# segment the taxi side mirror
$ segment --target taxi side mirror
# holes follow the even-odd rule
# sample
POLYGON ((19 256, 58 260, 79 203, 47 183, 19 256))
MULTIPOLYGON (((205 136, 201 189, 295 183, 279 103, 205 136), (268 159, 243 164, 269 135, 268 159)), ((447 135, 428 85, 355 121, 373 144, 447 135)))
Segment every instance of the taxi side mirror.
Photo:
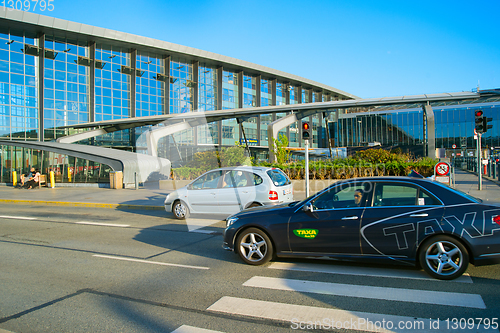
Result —
POLYGON ((311 212, 311 214, 314 210, 312 203, 309 202, 305 204, 302 208, 302 210, 306 212, 311 212))

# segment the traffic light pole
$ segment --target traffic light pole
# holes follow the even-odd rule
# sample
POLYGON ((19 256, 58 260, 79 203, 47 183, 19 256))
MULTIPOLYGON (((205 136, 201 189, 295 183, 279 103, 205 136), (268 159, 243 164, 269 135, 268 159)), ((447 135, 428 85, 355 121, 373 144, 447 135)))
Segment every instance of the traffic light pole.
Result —
POLYGON ((309 197, 309 155, 308 151, 309 145, 309 140, 307 139, 303 141, 305 141, 305 184, 306 198, 309 197))
POLYGON ((481 148, 481 133, 477 133, 477 162, 478 182, 478 190, 482 190, 482 167, 481 148))

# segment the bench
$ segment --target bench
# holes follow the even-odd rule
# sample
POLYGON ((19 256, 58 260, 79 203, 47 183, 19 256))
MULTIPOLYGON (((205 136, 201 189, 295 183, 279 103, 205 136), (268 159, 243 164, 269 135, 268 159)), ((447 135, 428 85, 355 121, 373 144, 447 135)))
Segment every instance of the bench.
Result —
POLYGON ((39 178, 39 188, 41 188, 42 184, 46 186, 47 186, 46 177, 46 175, 40 175, 39 178))

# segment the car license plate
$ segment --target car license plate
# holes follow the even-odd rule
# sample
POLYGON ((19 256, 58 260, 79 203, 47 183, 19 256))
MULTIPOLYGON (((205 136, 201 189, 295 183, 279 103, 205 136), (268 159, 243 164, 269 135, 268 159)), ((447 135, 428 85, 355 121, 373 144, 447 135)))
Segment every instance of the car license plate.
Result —
POLYGON ((283 190, 283 194, 286 195, 290 194, 291 193, 291 189, 285 189, 287 190, 283 190))

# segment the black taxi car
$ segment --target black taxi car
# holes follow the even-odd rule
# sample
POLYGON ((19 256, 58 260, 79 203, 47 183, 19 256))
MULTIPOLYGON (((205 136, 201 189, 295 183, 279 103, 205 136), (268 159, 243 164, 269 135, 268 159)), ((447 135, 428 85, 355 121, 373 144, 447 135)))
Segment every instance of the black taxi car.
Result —
POLYGON ((500 263, 500 206, 484 204, 480 200, 432 180, 406 177, 377 177, 373 178, 357 178, 336 183, 301 202, 293 202, 271 208, 254 208, 242 211, 226 219, 223 248, 237 252, 245 263, 256 265, 263 264, 276 257, 324 258, 419 265, 433 278, 449 280, 461 276, 470 263, 477 265, 500 263))

